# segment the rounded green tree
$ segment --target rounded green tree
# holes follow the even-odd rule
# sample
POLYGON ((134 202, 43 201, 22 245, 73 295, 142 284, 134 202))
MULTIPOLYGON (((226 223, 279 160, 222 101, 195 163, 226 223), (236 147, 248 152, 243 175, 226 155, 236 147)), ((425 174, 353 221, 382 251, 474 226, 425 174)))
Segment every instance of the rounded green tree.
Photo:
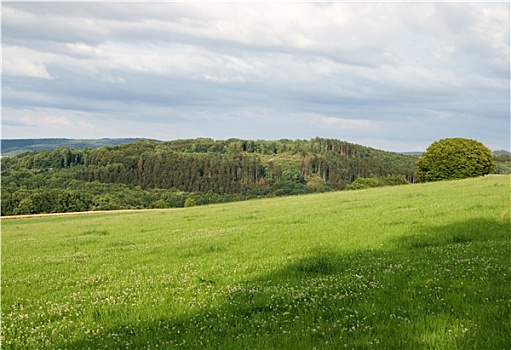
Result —
POLYGON ((184 204, 185 209, 187 207, 192 207, 196 205, 197 204, 195 199, 191 197, 187 197, 184 204))
POLYGON ((481 143, 475 140, 460 138, 447 138, 432 143, 417 163, 416 172, 416 177, 417 181, 422 182, 435 181, 447 179, 458 179, 481 176, 491 173, 495 166, 493 161, 491 151, 481 143))

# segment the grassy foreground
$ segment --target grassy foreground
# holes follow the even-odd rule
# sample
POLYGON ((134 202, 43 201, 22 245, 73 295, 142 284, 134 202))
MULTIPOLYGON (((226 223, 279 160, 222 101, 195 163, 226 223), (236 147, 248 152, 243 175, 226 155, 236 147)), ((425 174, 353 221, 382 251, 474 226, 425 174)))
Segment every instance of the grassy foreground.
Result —
POLYGON ((3 349, 143 349, 163 348, 238 349, 511 349, 511 261, 510 176, 489 176, 483 178, 347 192, 340 192, 149 212, 2 221, 1 341, 3 349))

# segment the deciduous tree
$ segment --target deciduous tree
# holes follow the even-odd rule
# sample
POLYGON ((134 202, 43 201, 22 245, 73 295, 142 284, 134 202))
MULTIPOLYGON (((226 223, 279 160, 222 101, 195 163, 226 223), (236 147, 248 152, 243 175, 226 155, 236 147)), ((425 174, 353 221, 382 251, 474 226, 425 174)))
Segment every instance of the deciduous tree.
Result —
POLYGON ((422 157, 417 163, 416 172, 416 179, 420 182, 436 181, 447 179, 458 179, 482 176, 491 173, 495 166, 492 157, 491 151, 481 143, 475 140, 462 138, 447 138, 435 142, 429 146, 427 150, 422 157))

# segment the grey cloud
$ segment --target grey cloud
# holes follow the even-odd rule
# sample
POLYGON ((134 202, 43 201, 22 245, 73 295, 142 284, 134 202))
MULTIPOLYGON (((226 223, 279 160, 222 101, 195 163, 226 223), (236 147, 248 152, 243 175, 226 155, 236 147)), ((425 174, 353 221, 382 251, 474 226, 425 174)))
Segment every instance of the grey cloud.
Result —
MULTIPOLYGON (((112 132, 100 118, 107 115, 114 120, 130 121, 133 133, 139 132, 142 119, 148 137, 155 137, 167 122, 177 134, 217 137, 243 135, 258 138, 304 138, 317 136, 342 137, 354 142, 372 140, 370 146, 418 144, 412 140, 433 141, 441 136, 460 133, 501 145, 509 145, 509 133, 497 130, 509 123, 509 4, 455 3, 337 3, 327 4, 287 3, 269 4, 213 3, 3 3, 2 36, 5 53, 15 52, 18 57, 4 57, 4 105, 13 110, 54 109, 79 114, 83 123, 89 117, 104 132, 112 132), (370 120, 374 128, 363 127, 370 120)), ((122 130, 129 134, 130 124, 124 124, 122 130)))

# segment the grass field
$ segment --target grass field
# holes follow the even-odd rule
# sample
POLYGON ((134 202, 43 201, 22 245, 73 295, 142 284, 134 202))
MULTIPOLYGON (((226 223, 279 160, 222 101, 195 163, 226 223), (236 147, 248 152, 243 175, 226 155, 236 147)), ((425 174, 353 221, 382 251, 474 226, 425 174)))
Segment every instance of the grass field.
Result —
POLYGON ((250 201, 190 208, 133 213, 2 221, 2 330, 2 349, 165 349, 169 348, 226 349, 511 349, 511 261, 510 176, 489 176, 484 178, 250 201))

